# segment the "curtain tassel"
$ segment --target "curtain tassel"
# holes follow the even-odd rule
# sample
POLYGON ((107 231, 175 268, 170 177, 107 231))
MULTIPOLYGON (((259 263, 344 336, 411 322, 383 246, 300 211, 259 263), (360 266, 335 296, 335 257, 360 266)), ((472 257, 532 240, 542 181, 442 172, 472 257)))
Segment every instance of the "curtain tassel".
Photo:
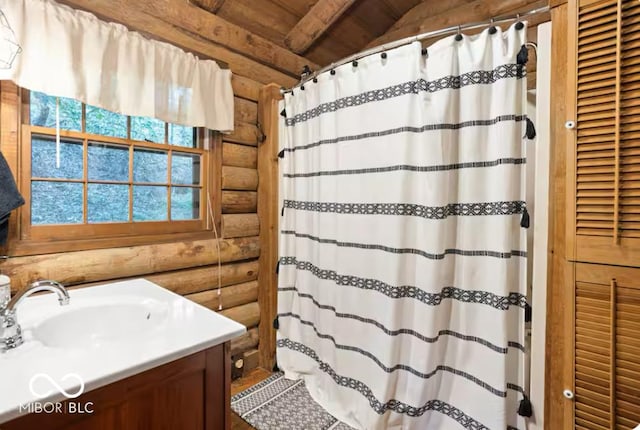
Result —
POLYGON ((278 158, 282 159, 283 157, 284 159, 285 151, 283 148, 278 154, 278 158))
POLYGON ((280 113, 281 116, 285 118, 286 118, 286 111, 284 108, 280 113))
POLYGON ((277 276, 279 273, 280 265, 280 261, 279 259, 276 265, 275 272, 277 276))
POLYGON ((526 207, 524 207, 520 224, 522 228, 529 228, 530 224, 530 217, 526 207))
POLYGON ((279 328, 279 321, 277 316, 273 321, 273 328, 276 330, 280 329, 279 328))
POLYGON ((531 322, 532 318, 532 309, 531 305, 527 303, 524 308, 525 312, 525 316, 524 317, 525 323, 530 322, 531 322))
POLYGON ((519 405, 518 412, 519 415, 525 417, 531 417, 533 413, 532 409, 532 405, 530 401, 526 395, 525 395, 523 399, 521 401, 519 405))
POLYGON ((526 46, 527 45, 522 45, 521 49, 517 55, 517 63, 520 65, 525 65, 528 61, 528 50, 526 46))
POLYGON ((526 132, 524 137, 528 138, 527 139, 531 140, 535 139, 536 135, 537 135, 535 127, 532 121, 527 116, 526 121, 526 132))

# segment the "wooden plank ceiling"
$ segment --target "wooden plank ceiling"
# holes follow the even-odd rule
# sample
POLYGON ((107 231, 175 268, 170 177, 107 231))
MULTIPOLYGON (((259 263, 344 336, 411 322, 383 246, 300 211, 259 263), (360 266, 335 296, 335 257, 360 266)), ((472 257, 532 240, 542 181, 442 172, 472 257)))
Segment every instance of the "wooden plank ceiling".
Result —
POLYGON ((422 0, 256 0, 191 0, 201 7, 216 14, 225 20, 309 59, 310 63, 323 66, 361 50, 370 42, 383 34, 410 9, 419 4, 422 0))

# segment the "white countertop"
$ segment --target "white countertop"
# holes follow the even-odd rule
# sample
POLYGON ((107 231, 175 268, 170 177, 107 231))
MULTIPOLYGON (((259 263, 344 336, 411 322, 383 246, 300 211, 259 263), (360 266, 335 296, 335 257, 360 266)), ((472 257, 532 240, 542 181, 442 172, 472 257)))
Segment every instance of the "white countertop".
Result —
MULTIPOLYGON (((43 392, 42 386, 48 384, 44 392, 51 391, 51 395, 39 399, 32 391, 29 384, 35 374, 44 373, 69 393, 76 393, 81 384, 74 378, 63 378, 69 374, 77 374, 85 384, 84 392, 89 391, 228 341, 242 334, 247 330, 244 326, 144 279, 138 279, 69 291, 70 305, 60 306, 54 293, 25 299, 18 307, 17 316, 26 342, 18 348, 0 354, 0 424, 27 413, 19 407, 34 402, 55 402, 67 400, 65 396, 48 381, 39 381, 39 394, 43 392), (114 321, 114 330, 123 332, 122 338, 90 340, 90 345, 48 345, 37 339, 37 332, 41 338, 47 335, 47 322, 68 312, 78 312, 88 320, 96 304, 101 305, 110 303, 141 304, 150 306, 147 327, 153 323, 153 328, 146 331, 127 330, 127 323, 118 328, 118 321, 114 321)), ((87 327, 76 328, 90 333, 91 322, 87 321, 87 327)), ((74 329, 70 327, 68 340, 74 341, 74 329)), ((67 335, 67 330, 55 334, 64 340, 67 335)), ((119 311, 123 315, 128 311, 119 311)))

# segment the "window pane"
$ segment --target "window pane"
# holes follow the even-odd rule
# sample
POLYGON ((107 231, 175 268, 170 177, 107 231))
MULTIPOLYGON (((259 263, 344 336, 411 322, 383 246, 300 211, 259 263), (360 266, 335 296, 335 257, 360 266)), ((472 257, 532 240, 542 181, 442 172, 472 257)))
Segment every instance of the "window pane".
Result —
POLYGON ((97 143, 90 143, 88 147, 88 178, 92 180, 117 181, 128 182, 129 178, 129 148, 122 146, 116 146, 97 143))
POLYGON ((60 164, 58 168, 56 165, 56 143, 54 139, 40 136, 33 136, 32 141, 31 159, 32 169, 32 177, 45 178, 83 179, 83 146, 81 142, 69 140, 61 140, 60 145, 60 164))
POLYGON ((82 223, 83 219, 83 184, 79 183, 49 182, 43 181, 32 181, 31 198, 31 219, 33 225, 52 224, 73 224, 82 223))
POLYGON ((153 183, 167 183, 168 156, 166 152, 159 151, 135 149, 134 152, 134 182, 153 183))
POLYGON ((173 187, 171 191, 171 220, 181 220, 200 219, 200 188, 182 187, 173 187))
POLYGON ((165 124, 163 121, 152 118, 142 117, 131 117, 131 139, 142 141, 146 141, 158 143, 165 143, 165 124))
POLYGON ((110 222, 126 222, 129 218, 129 185, 95 184, 88 184, 88 197, 87 218, 89 223, 110 222))
POLYGON ((88 105, 86 107, 86 132, 88 133, 123 138, 127 138, 127 118, 126 116, 96 107, 88 105))
POLYGON ((167 198, 167 187, 157 186, 134 186, 133 193, 133 217, 134 221, 158 221, 167 220, 167 213, 168 209, 167 198))
POLYGON ((169 124, 168 127, 169 140, 169 144, 179 146, 192 148, 196 148, 196 140, 194 136, 195 128, 193 127, 184 126, 173 124, 169 124))
MULTIPOLYGON (((30 91, 30 121, 31 125, 56 128, 56 98, 40 92, 30 91)), ((82 121, 82 105, 80 101, 66 98, 59 98, 59 105, 60 128, 66 130, 81 131, 82 121)))
POLYGON ((171 175, 173 184, 198 185, 200 182, 200 155, 178 153, 174 152, 172 155, 172 168, 171 175))

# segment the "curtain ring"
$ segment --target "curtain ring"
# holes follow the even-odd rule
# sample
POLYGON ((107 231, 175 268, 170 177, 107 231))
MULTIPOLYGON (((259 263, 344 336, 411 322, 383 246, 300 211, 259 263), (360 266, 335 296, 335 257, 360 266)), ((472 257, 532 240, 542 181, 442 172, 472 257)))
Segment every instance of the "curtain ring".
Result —
POLYGON ((461 25, 458 25, 458 32, 455 37, 456 42, 457 41, 461 41, 463 39, 463 35, 461 33, 461 25))
POLYGON ((496 33, 497 31, 497 29, 494 24, 495 20, 494 18, 491 18, 490 23, 491 25, 488 30, 488 33, 492 35, 496 33))
POLYGON ((515 26, 516 30, 522 30, 524 27, 524 22, 523 24, 520 20, 520 13, 516 14, 516 18, 518 22, 517 22, 515 26))

